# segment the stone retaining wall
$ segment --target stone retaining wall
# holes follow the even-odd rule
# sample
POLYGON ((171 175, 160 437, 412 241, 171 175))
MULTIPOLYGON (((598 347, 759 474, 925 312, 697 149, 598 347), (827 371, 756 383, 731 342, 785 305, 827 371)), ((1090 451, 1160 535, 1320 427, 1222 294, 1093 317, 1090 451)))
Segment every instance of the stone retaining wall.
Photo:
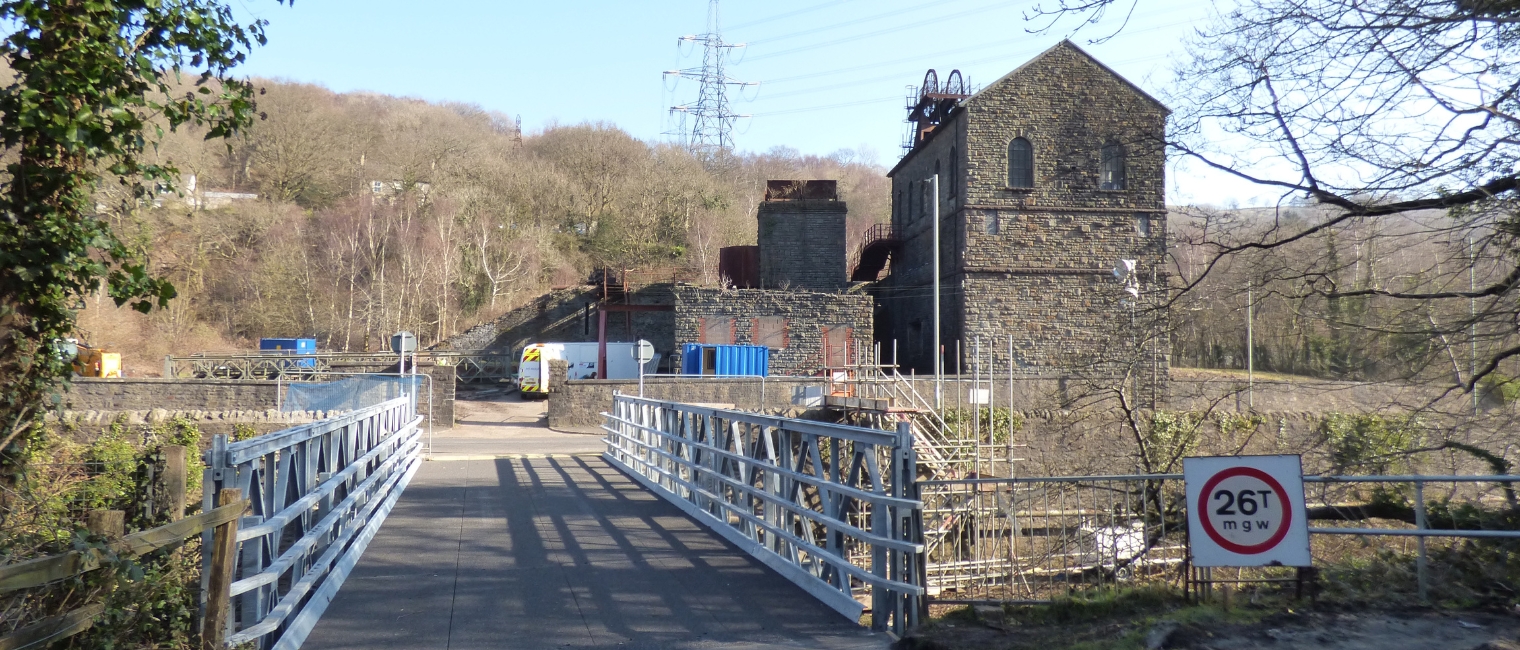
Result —
POLYGON ((176 411, 269 411, 277 408, 277 381, 240 381, 205 379, 141 378, 75 378, 63 399, 65 409, 76 411, 150 411, 157 409, 176 411))
MULTIPOLYGON (((804 386, 823 387, 822 378, 758 378, 750 377, 726 378, 648 377, 645 381, 645 396, 654 399, 707 404, 731 404, 737 409, 766 412, 793 408, 793 393, 804 386)), ((604 423, 600 414, 611 409, 614 392, 637 395, 640 390, 638 380, 573 380, 561 383, 559 391, 550 393, 548 407, 549 427, 560 430, 594 432, 604 423)))
MULTIPOLYGON (((61 405, 66 418, 88 425, 108 425, 124 415, 130 424, 149 423, 183 417, 198 422, 222 425, 229 429, 234 424, 244 423, 272 430, 315 419, 311 414, 280 414, 277 392, 289 382, 162 378, 75 378, 61 405)), ((453 427, 455 389, 454 366, 427 366, 420 367, 420 371, 433 377, 432 414, 438 428, 453 427)), ((428 399, 424 396, 417 405, 421 415, 428 415, 428 399)))

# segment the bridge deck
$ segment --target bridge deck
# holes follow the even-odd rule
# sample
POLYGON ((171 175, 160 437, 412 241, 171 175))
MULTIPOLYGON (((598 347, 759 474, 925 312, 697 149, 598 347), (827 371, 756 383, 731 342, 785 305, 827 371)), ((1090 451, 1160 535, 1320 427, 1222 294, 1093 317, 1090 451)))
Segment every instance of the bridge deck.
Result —
MULTIPOLYGON (((493 648, 726 649, 807 648, 857 650, 886 648, 886 638, 860 629, 589 453, 483 459, 486 442, 476 437, 467 443, 468 454, 445 454, 423 466, 308 640, 306 648, 493 648)), ((575 436, 571 447, 596 447, 594 438, 575 436)), ((442 438, 439 452, 467 441, 442 438)))

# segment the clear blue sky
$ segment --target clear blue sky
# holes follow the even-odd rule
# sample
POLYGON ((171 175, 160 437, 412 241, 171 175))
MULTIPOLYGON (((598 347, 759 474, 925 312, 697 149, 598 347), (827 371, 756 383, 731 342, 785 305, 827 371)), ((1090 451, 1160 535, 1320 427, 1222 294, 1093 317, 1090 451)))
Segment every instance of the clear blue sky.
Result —
MULTIPOLYGON (((268 19, 269 44, 250 55, 245 74, 321 84, 338 91, 363 90, 442 101, 466 102, 521 117, 529 133, 555 123, 609 122, 645 140, 658 140, 669 126, 668 107, 695 99, 696 82, 666 79, 661 71, 701 66, 701 49, 678 45, 677 37, 704 31, 708 3, 704 0, 569 0, 533 3, 469 0, 329 2, 302 0, 287 8, 265 0, 238 0, 238 11, 268 19)), ((876 162, 891 166, 901 154, 905 86, 919 84, 927 68, 962 70, 973 83, 988 83, 1073 32, 1070 19, 1039 35, 1027 31, 1045 23, 1024 20, 1038 0, 768 0, 722 0, 723 40, 751 44, 731 57, 729 76, 761 85, 731 92, 734 111, 755 115, 737 122, 736 143, 740 150, 763 151, 779 145, 820 155, 846 148, 873 153, 876 162)), ((1214 7, 1209 1, 1140 0, 1121 33, 1105 43, 1088 42, 1115 32, 1123 11, 1077 33, 1073 40, 1142 87, 1165 99, 1171 61, 1182 54, 1182 38, 1206 21, 1214 7)), ((1170 200, 1223 202, 1234 196, 1244 205, 1255 190, 1173 166, 1170 200)))

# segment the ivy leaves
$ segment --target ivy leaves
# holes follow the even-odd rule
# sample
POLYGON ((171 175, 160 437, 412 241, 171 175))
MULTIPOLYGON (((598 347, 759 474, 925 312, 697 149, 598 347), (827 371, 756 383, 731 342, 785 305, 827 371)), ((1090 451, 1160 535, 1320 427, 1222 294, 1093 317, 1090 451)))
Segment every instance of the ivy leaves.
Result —
POLYGON ((12 27, 0 50, 15 74, 15 81, 0 89, 0 147, 7 151, 4 184, 0 193, 0 407, 0 461, 15 457, 18 436, 40 412, 55 386, 66 378, 67 364, 53 362, 48 341, 70 335, 74 325, 73 305, 84 295, 103 289, 116 303, 144 312, 166 305, 177 293, 168 281, 154 277, 139 251, 122 242, 102 215, 113 210, 126 215, 159 195, 174 192, 179 172, 172 162, 156 161, 154 145, 165 133, 190 124, 206 129, 207 139, 228 138, 252 123, 256 115, 255 88, 231 73, 253 47, 265 43, 264 21, 239 24, 226 4, 213 0, 0 0, 0 19, 12 27), (117 206, 97 205, 97 189, 108 179, 127 189, 117 206))

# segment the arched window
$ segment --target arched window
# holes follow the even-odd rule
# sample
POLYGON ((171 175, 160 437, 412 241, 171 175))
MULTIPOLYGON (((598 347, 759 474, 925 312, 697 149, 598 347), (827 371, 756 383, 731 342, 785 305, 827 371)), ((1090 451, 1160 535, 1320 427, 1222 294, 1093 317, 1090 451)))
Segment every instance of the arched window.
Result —
POLYGON ((1125 150, 1122 144, 1112 141, 1104 144, 1101 150, 1100 179, 1100 189, 1107 190, 1126 190, 1125 164, 1125 150))
POLYGON ((1032 146, 1028 140, 1021 136, 1012 140, 1008 146, 1008 186, 1015 188, 1032 188, 1034 184, 1034 166, 1032 146))

